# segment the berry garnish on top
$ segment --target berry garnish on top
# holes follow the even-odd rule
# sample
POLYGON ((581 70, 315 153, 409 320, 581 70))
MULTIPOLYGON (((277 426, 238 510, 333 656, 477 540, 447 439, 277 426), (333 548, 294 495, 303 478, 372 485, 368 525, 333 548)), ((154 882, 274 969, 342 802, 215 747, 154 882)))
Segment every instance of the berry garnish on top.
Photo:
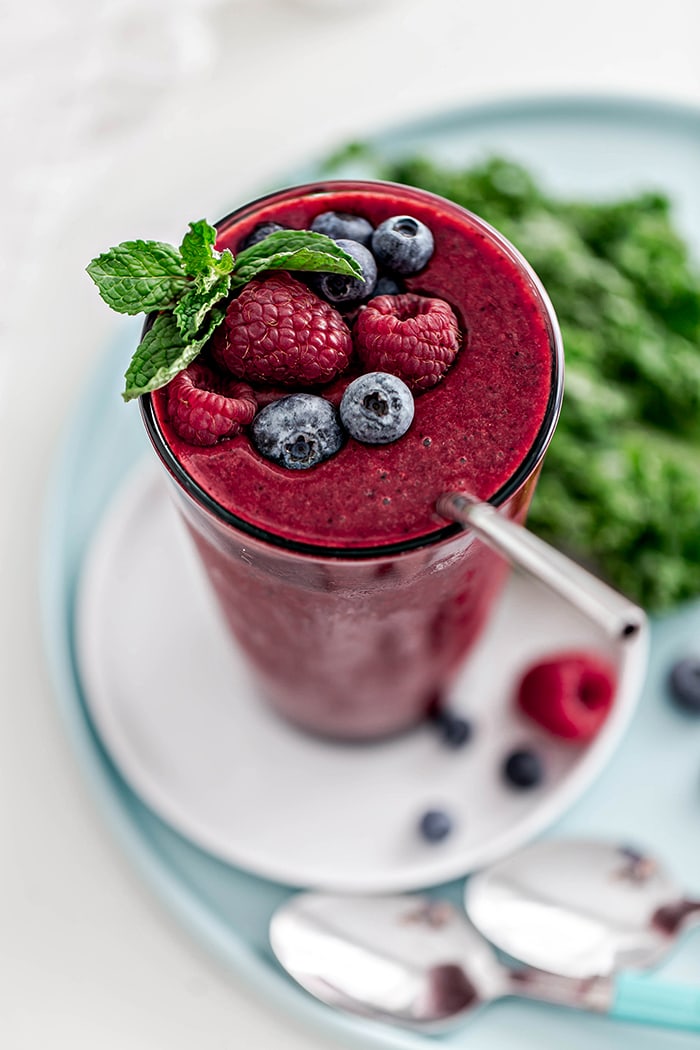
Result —
POLYGON ((127 401, 164 386, 195 359, 224 319, 223 303, 235 292, 268 271, 275 270, 333 273, 357 278, 363 276, 359 264, 330 238, 312 231, 277 229, 233 255, 229 250, 215 251, 216 229, 202 220, 191 224, 179 248, 161 242, 137 240, 124 242, 92 260, 86 269, 106 303, 118 312, 133 315, 142 312, 156 315, 138 347, 127 371, 123 397, 127 401))
POLYGON ((517 703, 522 712, 554 736, 573 742, 585 742, 593 738, 602 726, 613 704, 616 684, 616 672, 610 663, 594 652, 568 651, 557 654, 530 667, 520 680, 517 693, 517 703))
POLYGON ((312 222, 310 227, 312 231, 323 234, 335 240, 344 239, 355 241, 367 247, 370 245, 374 228, 367 219, 359 215, 341 212, 327 211, 316 216, 312 222))
POLYGON ((440 299, 408 293, 397 296, 377 296, 361 309, 354 326, 355 345, 362 362, 371 370, 389 372, 400 377, 415 391, 425 390, 437 384, 454 361, 461 344, 461 333, 456 316, 449 304, 440 299))
POLYGON ((370 444, 385 444, 395 441, 406 433, 414 417, 414 400, 408 387, 401 379, 388 373, 370 372, 359 376, 347 386, 340 404, 340 416, 343 424, 350 435, 358 441, 370 444))
POLYGON ((389 218, 379 225, 372 235, 372 249, 379 264, 396 273, 404 275, 416 274, 426 266, 434 251, 434 240, 432 232, 424 223, 409 215, 400 215, 389 218))
POLYGON ((328 382, 347 367, 352 351, 352 339, 350 331, 339 313, 289 274, 279 273, 260 280, 252 280, 228 306, 224 322, 214 335, 211 345, 215 360, 240 379, 286 385, 314 385, 328 382))
POLYGON ((383 275, 378 277, 374 292, 375 296, 390 295, 394 296, 402 294, 406 292, 405 284, 398 279, 391 276, 383 275))
POLYGON ((343 432, 338 420, 336 409, 329 401, 310 393, 301 393, 288 396, 265 406, 257 415, 252 425, 252 440, 260 454, 276 463, 289 469, 298 470, 307 469, 316 465, 336 453, 343 444, 343 432))
POLYGON ((168 395, 167 410, 171 425, 180 437, 192 444, 204 446, 215 444, 219 439, 233 437, 245 426, 252 422, 257 408, 255 396, 251 387, 242 382, 220 379, 211 369, 197 361, 179 373, 168 385, 168 395))
POLYGON ((311 285, 320 296, 332 303, 340 305, 353 304, 370 297, 373 293, 377 278, 377 267, 372 253, 359 242, 346 239, 338 239, 336 242, 348 255, 356 260, 361 270, 361 277, 328 273, 314 275, 310 280, 311 285))
POLYGON ((285 229, 281 224, 270 221, 258 223, 253 229, 242 241, 239 246, 239 251, 244 250, 257 244, 269 237, 271 233, 279 232, 285 229))
POLYGON ((126 374, 125 400, 167 386, 167 413, 177 434, 193 444, 209 444, 234 435, 253 421, 256 400, 260 408, 251 437, 260 454, 290 469, 307 469, 338 451, 346 433, 370 445, 398 440, 411 426, 414 410, 412 390, 419 392, 437 384, 452 363, 461 343, 460 325, 450 306, 442 300, 405 292, 400 274, 414 274, 426 265, 434 249, 431 230, 411 216, 394 216, 375 228, 364 216, 342 212, 325 212, 315 217, 311 230, 288 229, 274 221, 259 222, 240 243, 237 253, 215 250, 216 230, 204 221, 192 223, 179 248, 157 242, 127 241, 94 260, 87 269, 104 299, 120 313, 150 312, 150 322, 126 374), (354 348, 351 319, 358 353, 368 372, 348 385, 338 413, 331 403, 307 393, 281 397, 280 387, 308 388, 332 382, 348 368, 354 348), (226 380, 196 359, 206 345, 212 361, 228 374, 226 380), (290 274, 298 270, 312 274, 305 284, 290 274), (257 395, 243 381, 264 384, 257 395), (385 271, 379 279, 376 255, 385 271), (378 280, 385 295, 374 295, 378 280))

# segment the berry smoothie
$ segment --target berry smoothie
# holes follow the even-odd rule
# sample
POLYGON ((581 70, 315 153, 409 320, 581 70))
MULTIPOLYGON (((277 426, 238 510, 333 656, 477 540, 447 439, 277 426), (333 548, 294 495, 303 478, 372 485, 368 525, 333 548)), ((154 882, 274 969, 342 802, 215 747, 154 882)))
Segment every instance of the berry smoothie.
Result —
MULTIPOLYGON (((235 639, 248 655, 265 697, 288 719, 312 731, 340 738, 370 739, 408 727, 444 698, 463 658, 480 633, 505 576, 505 564, 476 539, 436 516, 435 503, 442 491, 463 490, 495 503, 510 517, 524 520, 543 455, 556 423, 562 384, 561 347, 553 311, 536 278, 512 247, 478 219, 453 204, 423 192, 381 183, 329 183, 278 193, 241 210, 219 224, 217 246, 237 252, 254 229, 269 221, 290 229, 307 229, 319 214, 329 212, 359 215, 375 228, 392 216, 407 214, 429 227, 435 250, 421 272, 401 278, 402 291, 437 297, 451 306, 461 328, 461 348, 439 383, 416 392, 414 418, 407 432, 391 443, 375 445, 348 438, 334 455, 308 470, 287 470, 259 453, 245 427, 237 435, 203 448, 182 439, 171 424, 166 387, 143 399, 144 418, 152 441, 174 479, 179 504, 235 639)), ((353 358, 339 376, 323 386, 306 387, 337 406, 350 382, 364 371, 353 358)), ((291 393, 262 383, 252 384, 259 406, 291 393)), ((340 311, 351 333, 363 306, 340 311)))

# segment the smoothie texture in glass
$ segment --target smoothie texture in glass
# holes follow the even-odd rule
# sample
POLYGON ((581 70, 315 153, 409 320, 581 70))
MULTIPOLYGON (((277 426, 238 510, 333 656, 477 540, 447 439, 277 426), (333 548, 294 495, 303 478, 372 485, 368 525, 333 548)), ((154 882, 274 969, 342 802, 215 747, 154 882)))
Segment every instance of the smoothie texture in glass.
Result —
MULTIPOLYGON (((521 255, 494 230, 462 208, 423 191, 379 182, 328 182, 278 192, 237 211, 218 224, 217 248, 236 251, 259 223, 271 221, 292 229, 308 229, 317 214, 330 211, 361 215, 375 227, 391 216, 410 215, 429 226, 436 245, 424 270, 403 280, 408 291, 448 301, 458 318, 464 342, 454 362, 438 385, 416 395, 414 420, 406 435, 387 445, 370 445, 348 438, 338 453, 308 470, 289 470, 258 454, 247 430, 208 448, 187 444, 169 424, 166 390, 142 398, 143 415, 150 438, 172 478, 174 495, 236 643, 248 657, 261 696, 288 720, 312 732, 342 739, 371 739, 400 731, 422 720, 431 707, 445 700, 460 665, 483 629, 507 573, 506 563, 473 535, 438 517, 434 504, 443 492, 463 490, 496 505, 504 515, 523 523, 559 410, 563 383, 562 349, 556 318, 545 292, 521 255)), ((326 387, 306 388, 338 405, 348 383, 365 369, 355 362, 326 387)), ((253 383, 263 403, 305 388, 269 390, 253 383)))

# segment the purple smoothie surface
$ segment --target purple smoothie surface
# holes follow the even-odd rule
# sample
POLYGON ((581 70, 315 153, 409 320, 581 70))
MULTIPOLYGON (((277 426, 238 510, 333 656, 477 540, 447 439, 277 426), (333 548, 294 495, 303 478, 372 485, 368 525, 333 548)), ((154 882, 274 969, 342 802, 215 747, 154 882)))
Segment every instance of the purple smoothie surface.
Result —
MULTIPOLYGON (((307 192, 293 199, 275 198, 250 207, 221 224, 216 248, 236 251, 242 239, 261 221, 275 221, 290 228, 307 229, 317 214, 331 210, 362 214, 375 226, 392 215, 411 214, 431 227, 436 249, 425 270, 404 282, 410 291, 445 299, 455 309, 465 338, 453 366, 438 385, 416 397, 414 422, 405 436, 386 446, 363 445, 350 437, 337 455, 306 471, 289 471, 259 456, 246 432, 207 449, 186 444, 169 425, 164 392, 153 394, 155 414, 165 440, 186 473, 223 508, 252 525, 289 540, 323 546, 347 548, 394 543, 422 537, 445 525, 435 514, 435 502, 441 492, 463 488, 486 500, 495 494, 518 469, 534 443, 546 417, 553 379, 553 346, 547 311, 530 277, 504 246, 463 210, 437 197, 400 187, 364 184, 353 190, 345 184, 307 192)), ((313 390, 338 404, 347 383, 358 373, 352 369, 328 387, 313 390)))

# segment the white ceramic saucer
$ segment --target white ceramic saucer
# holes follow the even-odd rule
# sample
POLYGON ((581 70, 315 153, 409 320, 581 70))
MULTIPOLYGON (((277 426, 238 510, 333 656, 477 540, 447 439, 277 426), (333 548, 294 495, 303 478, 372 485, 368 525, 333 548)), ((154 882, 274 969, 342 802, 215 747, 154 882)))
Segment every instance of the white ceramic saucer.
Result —
POLYGON ((645 674, 647 637, 640 637, 617 650, 601 639, 595 629, 537 585, 514 577, 491 625, 456 687, 453 705, 474 720, 475 734, 461 750, 446 749, 430 725, 388 742, 362 746, 326 743, 297 731, 268 710, 256 697, 242 660, 225 631, 156 464, 147 463, 123 482, 95 535, 79 581, 76 634, 79 669, 91 717, 102 740, 125 779, 160 817, 198 846, 253 873, 289 884, 362 892, 394 891, 423 887, 462 875, 521 845, 561 815, 595 777, 610 756, 631 716, 645 674), (519 673, 536 657, 570 646, 593 646, 608 653, 620 670, 615 707, 595 741, 583 749, 554 742, 513 712, 513 689, 519 673), (547 780, 535 790, 517 791, 505 784, 499 771, 506 753, 518 745, 532 745, 544 757, 547 780), (425 842, 416 830, 422 812, 435 807, 445 808, 454 817, 455 831, 438 845, 425 842))

